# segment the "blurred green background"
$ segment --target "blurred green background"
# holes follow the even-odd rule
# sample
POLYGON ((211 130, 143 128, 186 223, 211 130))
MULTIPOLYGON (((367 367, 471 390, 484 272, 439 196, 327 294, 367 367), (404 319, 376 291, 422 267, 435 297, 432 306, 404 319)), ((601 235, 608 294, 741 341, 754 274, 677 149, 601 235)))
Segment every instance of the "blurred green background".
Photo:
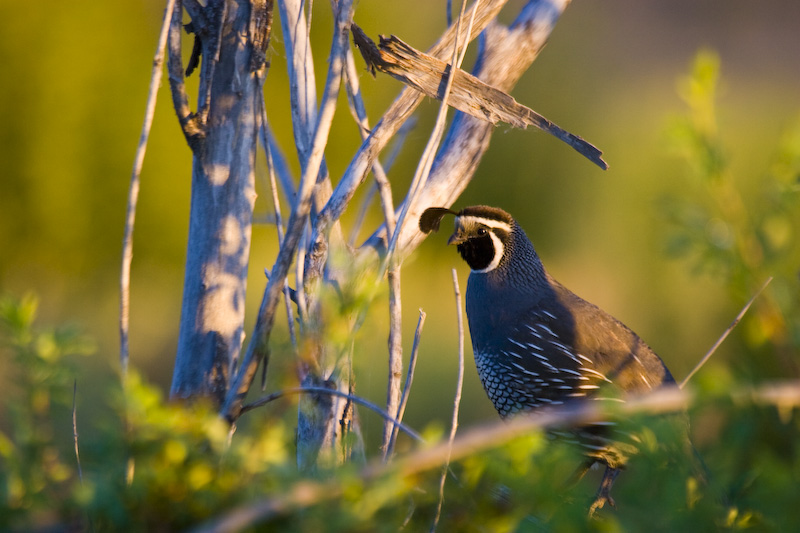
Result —
MULTIPOLYGON (((665 200, 687 194, 690 170, 672 147, 667 131, 673 117, 687 112, 678 81, 687 76, 698 49, 715 50, 721 61, 718 135, 726 146, 730 171, 746 198, 756 198, 784 131, 798 120, 800 109, 800 3, 790 0, 761 3, 744 0, 695 1, 581 0, 568 7, 546 48, 513 92, 516 99, 601 148, 611 168, 604 173, 555 139, 538 132, 499 127, 476 177, 456 207, 479 203, 501 206, 513 214, 531 237, 550 272, 578 294, 608 310, 640 334, 666 361, 678 379, 684 376, 730 323, 749 294, 735 294, 714 275, 692 273, 692 264, 668 252, 674 229, 662 207, 665 200)), ((0 3, 0 64, 0 156, 4 162, 0 187, 0 292, 20 295, 31 290, 39 296, 42 323, 75 322, 98 342, 97 356, 81 360, 78 382, 84 403, 92 404, 94 379, 112 379, 118 366, 118 277, 128 183, 143 116, 152 59, 163 8, 163 1, 0 3)), ((131 363, 167 391, 176 347, 189 212, 190 154, 175 118, 164 79, 144 167, 135 234, 131 308, 131 363)), ((403 267, 403 293, 406 360, 420 307, 428 316, 406 421, 415 427, 449 419, 456 376, 456 327, 450 269, 456 267, 464 290, 468 271, 441 234, 428 239, 403 267)), ((359 1, 355 18, 370 36, 392 33, 424 50, 440 35, 445 23, 444 2, 416 2, 410 18, 408 2, 359 1)), ((370 324, 360 332, 355 353, 358 393, 380 403, 385 398, 387 315, 385 298, 374 305, 370 324)), ((276 18, 267 88, 268 111, 272 127, 296 175, 298 167, 292 141, 283 39, 276 18)), ((419 108, 419 120, 390 176, 398 203, 409 182, 438 107, 429 101, 419 108)), ((247 312, 251 325, 265 282, 263 269, 272 265, 275 248, 274 227, 255 228, 247 312)), ((326 156, 333 178, 340 176, 358 145, 358 133, 342 98, 326 156)), ((478 383, 468 347, 462 425, 496 416, 478 383)), ((373 124, 401 88, 389 77, 372 78, 362 70, 361 85, 373 124)), ((330 10, 326 2, 314 2, 314 49, 320 95, 330 40, 330 10)), ((720 349, 709 368, 750 370, 754 356, 741 339, 746 327, 720 349)), ((271 389, 290 381, 294 364, 287 352, 275 351, 270 374, 271 389)), ((765 363, 752 381, 786 376, 787 365, 765 363)), ((382 421, 364 413, 365 430, 370 440, 381 433, 382 421)), ((257 206, 259 213, 271 211, 269 196, 262 189, 257 206)), ((511 1, 502 16, 509 23, 523 2, 511 1)), ((274 336, 279 347, 287 344, 285 326, 274 336)), ((372 210, 368 228, 379 223, 378 210, 372 210)), ((798 228, 789 226, 789 239, 794 239, 798 228)), ((351 207, 344 222, 352 220, 356 209, 351 207)))

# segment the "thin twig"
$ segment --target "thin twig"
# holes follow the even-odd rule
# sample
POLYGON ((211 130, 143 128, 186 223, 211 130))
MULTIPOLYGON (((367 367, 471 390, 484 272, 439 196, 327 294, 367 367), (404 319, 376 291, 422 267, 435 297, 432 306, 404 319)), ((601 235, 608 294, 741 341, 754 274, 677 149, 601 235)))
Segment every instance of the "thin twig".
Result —
MULTIPOLYGON (((389 381, 387 389, 387 409, 394 411, 400 403, 400 381, 402 369, 402 345, 400 320, 402 313, 400 299, 400 259, 395 256, 392 244, 396 244, 398 235, 407 214, 407 208, 426 180, 433 162, 435 153, 443 134, 448 110, 447 101, 452 85, 453 76, 450 76, 446 85, 436 123, 421 158, 409 190, 409 199, 397 220, 386 258, 380 271, 379 280, 388 270, 390 290, 390 320, 391 324, 389 342, 389 381)), ((388 447, 392 432, 391 424, 385 424, 384 429, 383 446, 384 458, 388 458, 388 447)), ((457 38, 453 47, 452 65, 460 65, 465 53, 459 54, 459 43, 457 38)), ((466 1, 463 1, 458 23, 461 23, 465 11, 466 1)), ((474 19, 477 3, 474 3, 470 23, 470 30, 474 19)), ((466 51, 469 34, 468 30, 463 50, 466 51)))
POLYGON ((448 26, 452 25, 452 20, 453 16, 452 11, 452 0, 447 0, 446 5, 446 18, 447 24, 448 26))
MULTIPOLYGON (((426 313, 421 308, 415 333, 414 340, 405 382, 396 419, 402 422, 404 415, 414 376, 417 361, 422 331, 426 317, 426 313)), ((392 432, 392 437, 389 443, 387 456, 390 457, 394 450, 399 431, 395 425, 392 432)))
MULTIPOLYGON (((358 126, 363 141, 369 137, 370 127, 365 107, 360 91, 355 63, 351 49, 347 50, 345 67, 348 95, 351 112, 358 126)), ((375 187, 380 193, 381 206, 386 224, 393 231, 395 223, 394 208, 392 197, 391 187, 386 174, 391 164, 389 162, 385 170, 377 157, 373 163, 373 174, 375 181, 375 187)), ((351 243, 354 243, 368 205, 371 201, 371 191, 366 197, 361 211, 353 229, 351 243)))
POLYGON ((414 430, 395 418, 389 413, 376 404, 358 396, 337 390, 323 387, 296 387, 275 392, 242 406, 240 414, 264 405, 281 398, 289 395, 304 394, 326 394, 346 399, 363 406, 373 411, 394 424, 400 429, 417 441, 424 442, 424 439, 414 430))
POLYGON ((288 165, 286 158, 282 152, 274 136, 269 128, 268 123, 265 133, 266 138, 264 142, 269 146, 270 154, 274 170, 283 190, 284 195, 290 205, 293 205, 296 195, 294 179, 288 165))
POLYGON ((710 349, 700 361, 689 373, 679 385, 682 389, 687 384, 690 379, 710 358, 730 333, 738 324, 744 316, 758 296, 763 292, 772 280, 773 278, 769 277, 755 293, 742 309, 734 320, 710 349))
MULTIPOLYGON (((260 89, 259 94, 261 109, 261 119, 260 138, 266 155, 269 183, 275 216, 275 223, 277 231, 279 248, 283 244, 284 236, 283 220, 277 188, 275 167, 273 157, 273 151, 269 141, 267 128, 268 122, 263 90, 265 77, 262 73, 259 78, 260 89)), ((295 329, 294 318, 291 303, 288 279, 284 279, 284 285, 283 289, 287 320, 290 337, 293 348, 297 353, 297 339, 295 329)), ((268 362, 265 357, 262 366, 261 388, 263 393, 266 387, 266 375, 268 362)), ((288 197, 289 191, 285 191, 288 197)))
MULTIPOLYGON (((478 3, 474 2, 463 46, 459 55, 459 42, 457 37, 454 42, 451 63, 451 73, 448 77, 435 125, 421 158, 414 177, 410 186, 408 196, 403 205, 387 249, 387 254, 379 275, 381 279, 393 261, 399 261, 395 253, 398 239, 403 227, 409 208, 415 201, 419 193, 423 189, 433 163, 435 154, 442 137, 449 108, 447 104, 449 96, 455 76, 452 74, 456 68, 460 68, 463 61, 470 38, 478 3)), ((456 35, 460 34, 459 29, 464 17, 465 2, 462 2, 462 9, 456 24, 456 35)))
POLYGON ((313 129, 316 118, 316 101, 315 76, 312 53, 309 39, 310 23, 307 19, 303 8, 306 3, 301 0, 278 0, 282 30, 286 36, 284 43, 287 59, 287 71, 290 81, 290 101, 294 136, 300 162, 304 165, 308 155, 309 146, 312 141, 313 129))
MULTIPOLYGON (((389 315, 388 362, 387 397, 386 405, 387 411, 394 414, 398 413, 401 397, 400 381, 402 376, 403 364, 402 341, 402 304, 401 281, 401 270, 398 264, 394 264, 387 274, 387 280, 389 287, 389 315)), ((392 423, 387 421, 384 425, 382 447, 384 459, 389 459, 389 447, 393 431, 392 423)))
MULTIPOLYGON (((185 78, 182 60, 182 18, 181 1, 177 0, 173 9, 168 31, 167 50, 168 58, 167 69, 173 106, 187 143, 194 153, 198 153, 206 134, 204 126, 191 111, 185 83, 185 78)), ((204 55, 203 62, 207 61, 204 55)))
POLYGON ((74 448, 76 460, 79 479, 81 484, 83 484, 83 477, 81 463, 79 453, 79 446, 78 441, 79 437, 77 427, 76 401, 77 391, 77 379, 74 380, 73 394, 72 417, 74 448))
POLYGON ((464 332, 461 296, 456 269, 454 267, 452 274, 455 297, 457 309, 458 338, 458 374, 456 391, 450 433, 448 441, 448 449, 443 466, 440 479, 439 490, 439 497, 437 509, 430 532, 434 532, 438 524, 440 518, 444 497, 444 488, 446 477, 450 462, 450 456, 458 425, 458 417, 463 385, 464 369, 464 332))
POLYGON ((165 10, 152 69, 144 120, 136 153, 129 188, 125 229, 123 241, 123 250, 120 277, 120 361, 123 380, 127 375, 129 359, 129 317, 130 295, 130 277, 133 252, 133 237, 137 204, 140 186, 140 177, 147 145, 155 111, 158 89, 161 77, 167 39, 175 5, 175 0, 168 0, 165 10))

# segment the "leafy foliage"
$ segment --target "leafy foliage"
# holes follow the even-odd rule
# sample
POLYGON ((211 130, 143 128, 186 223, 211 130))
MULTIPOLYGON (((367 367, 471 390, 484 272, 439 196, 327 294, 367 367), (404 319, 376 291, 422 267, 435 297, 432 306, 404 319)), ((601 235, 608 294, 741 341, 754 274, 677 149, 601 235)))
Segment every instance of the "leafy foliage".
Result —
MULTIPOLYGON (((289 531, 394 531, 403 526, 410 532, 429 528, 437 505, 439 468, 416 470, 413 453, 385 466, 352 464, 308 478, 299 474, 291 458, 292 435, 287 422, 269 408, 251 416, 236 433, 206 405, 165 404, 162 394, 132 373, 122 386, 107 385, 106 395, 116 414, 90 422, 98 427, 90 439, 79 440, 84 479, 78 477, 69 425, 58 422, 69 418, 71 381, 76 372, 69 355, 90 353, 92 344, 72 330, 43 331, 34 327, 35 300, 28 296, 18 301, 6 297, 2 302, 2 346, 15 362, 18 381, 26 390, 8 405, 13 414, 10 434, 0 437, 3 529, 26 529, 57 524, 93 530, 172 531, 231 516, 243 505, 262 510, 274 527, 289 531)), ((743 396, 731 397, 729 390, 707 387, 692 407, 692 419, 715 420, 715 437, 702 450, 711 472, 707 485, 701 480, 705 475, 682 444, 684 418, 643 414, 618 421, 623 429, 635 429, 643 444, 615 489, 619 510, 604 510, 593 520, 585 515, 600 472, 572 487, 566 482, 581 460, 577 449, 538 432, 471 453, 453 463, 447 483, 440 531, 577 531, 757 529, 787 530, 800 523, 800 512, 794 504, 800 465, 800 417, 795 409, 758 406, 743 396)), ((433 429, 427 437, 440 438, 442 433, 433 429)), ((78 427, 89 423, 78 416, 78 427)))
POLYGON ((753 318, 744 323, 745 343, 767 357, 749 358, 754 363, 740 370, 749 377, 797 376, 800 370, 794 354, 800 347, 800 285, 798 281, 800 250, 795 244, 800 220, 800 116, 796 118, 780 140, 772 162, 760 178, 748 180, 735 176, 731 168, 734 154, 729 154, 724 145, 717 118, 716 103, 720 69, 718 56, 710 52, 702 52, 697 55, 690 75, 680 82, 680 93, 689 108, 687 115, 673 119, 669 132, 674 149, 687 163, 690 171, 686 177, 686 189, 680 198, 672 197, 665 200, 664 211, 674 226, 667 250, 673 255, 690 258, 693 271, 707 273, 720 280, 737 302, 744 303, 768 277, 774 276, 771 289, 756 301, 753 318))

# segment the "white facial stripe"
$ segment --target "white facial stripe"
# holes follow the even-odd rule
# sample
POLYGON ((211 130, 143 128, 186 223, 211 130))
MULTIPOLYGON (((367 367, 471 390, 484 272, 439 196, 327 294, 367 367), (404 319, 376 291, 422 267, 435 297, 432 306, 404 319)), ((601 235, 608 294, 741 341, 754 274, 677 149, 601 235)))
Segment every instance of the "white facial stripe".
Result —
POLYGON ((505 222, 486 218, 482 217, 465 215, 458 217, 461 221, 474 223, 483 225, 487 227, 492 228, 500 229, 506 232, 510 233, 512 230, 511 226, 505 222))
POLYGON ((479 273, 487 273, 495 269, 499 264, 501 260, 504 253, 504 247, 502 243, 495 233, 490 231, 488 233, 493 242, 494 246, 495 253, 493 258, 489 265, 483 269, 477 270, 472 270, 472 272, 479 273))

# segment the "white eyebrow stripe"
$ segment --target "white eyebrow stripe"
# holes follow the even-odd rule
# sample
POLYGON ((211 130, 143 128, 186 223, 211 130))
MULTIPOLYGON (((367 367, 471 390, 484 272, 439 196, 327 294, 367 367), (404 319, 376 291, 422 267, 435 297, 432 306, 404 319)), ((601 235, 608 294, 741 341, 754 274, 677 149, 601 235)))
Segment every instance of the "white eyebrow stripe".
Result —
POLYGON ((475 216, 469 215, 464 215, 457 218, 463 221, 469 221, 473 222, 492 228, 500 229, 510 233, 512 229, 510 224, 503 221, 495 220, 482 217, 475 216))

